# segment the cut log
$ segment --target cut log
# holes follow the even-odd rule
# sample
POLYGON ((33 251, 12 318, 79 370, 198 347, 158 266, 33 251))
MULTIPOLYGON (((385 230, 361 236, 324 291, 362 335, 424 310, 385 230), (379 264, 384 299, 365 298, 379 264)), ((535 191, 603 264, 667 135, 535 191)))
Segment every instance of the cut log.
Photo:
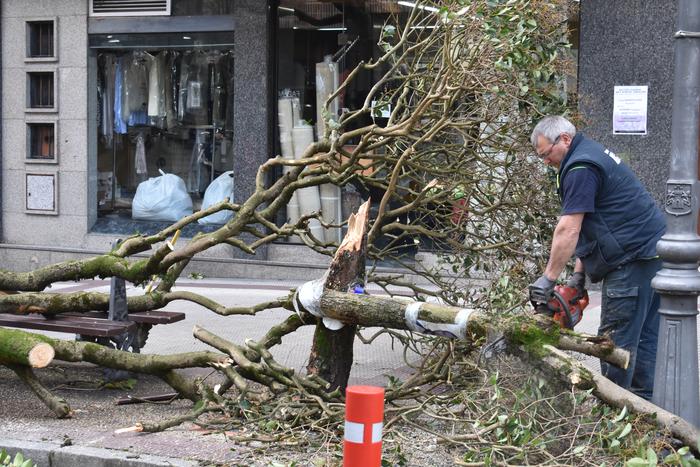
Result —
POLYGON ((27 366, 35 368, 43 368, 49 365, 55 356, 54 348, 39 336, 15 330, 0 328, 0 363, 5 364, 14 364, 27 366))
MULTIPOLYGON (((330 330, 320 320, 315 330, 307 371, 311 375, 316 375, 329 382, 332 390, 338 388, 344 390, 347 385, 353 361, 353 348, 356 326, 348 324, 337 330, 330 330)), ((329 291, 346 292, 355 286, 364 287, 365 281, 366 240, 369 217, 369 207, 370 201, 368 199, 358 210, 357 214, 352 214, 348 221, 348 231, 336 252, 329 268, 323 288, 324 292, 329 291)))
POLYGON ((544 323, 537 319, 529 319, 526 315, 510 320, 501 320, 495 324, 491 322, 491 316, 477 310, 423 302, 408 301, 394 298, 344 293, 328 290, 323 293, 320 302, 320 309, 323 315, 336 319, 347 324, 357 324, 369 327, 382 327, 409 330, 420 333, 458 339, 476 340, 487 336, 490 332, 505 333, 511 342, 518 345, 532 344, 532 351, 536 352, 544 344, 552 344, 565 349, 595 356, 614 365, 624 367, 629 361, 629 351, 616 347, 608 338, 600 337, 580 336, 551 326, 551 322, 544 323))

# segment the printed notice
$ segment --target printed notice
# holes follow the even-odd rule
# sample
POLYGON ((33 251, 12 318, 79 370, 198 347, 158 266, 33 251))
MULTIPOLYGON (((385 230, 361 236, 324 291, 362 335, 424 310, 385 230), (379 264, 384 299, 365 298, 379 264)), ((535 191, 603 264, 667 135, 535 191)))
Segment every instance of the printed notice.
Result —
POLYGON ((647 114, 648 86, 614 86, 614 93, 613 118, 613 134, 647 135, 647 114))

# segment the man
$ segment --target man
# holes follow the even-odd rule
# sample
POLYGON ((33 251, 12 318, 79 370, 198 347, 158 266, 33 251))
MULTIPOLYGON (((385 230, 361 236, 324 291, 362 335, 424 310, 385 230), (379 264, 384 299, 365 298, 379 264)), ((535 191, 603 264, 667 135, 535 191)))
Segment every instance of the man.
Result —
POLYGON ((615 154, 596 142, 577 133, 573 124, 562 116, 548 116, 537 124, 531 135, 531 143, 545 164, 558 169, 557 188, 562 205, 561 214, 555 229, 548 263, 543 275, 530 287, 531 298, 550 299, 556 281, 571 256, 576 255, 574 272, 567 283, 583 293, 586 274, 592 282, 603 281, 599 334, 609 334, 616 345, 631 351, 630 367, 626 370, 601 362, 601 373, 617 384, 649 400, 652 396, 659 323, 659 299, 650 282, 662 265, 656 254, 656 244, 665 231, 665 218, 650 195, 631 171, 615 154))

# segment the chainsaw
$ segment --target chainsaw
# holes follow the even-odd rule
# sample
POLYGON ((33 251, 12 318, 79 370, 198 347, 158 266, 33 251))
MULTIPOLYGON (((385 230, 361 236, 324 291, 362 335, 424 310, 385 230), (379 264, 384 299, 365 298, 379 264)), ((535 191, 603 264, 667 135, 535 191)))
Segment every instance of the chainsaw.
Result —
POLYGON ((572 329, 580 322, 583 316, 583 310, 588 306, 589 302, 588 292, 584 290, 582 297, 578 292, 576 288, 563 285, 556 285, 554 289, 552 297, 548 300, 544 299, 544 294, 538 289, 531 287, 531 302, 537 313, 547 314, 563 328, 572 329))

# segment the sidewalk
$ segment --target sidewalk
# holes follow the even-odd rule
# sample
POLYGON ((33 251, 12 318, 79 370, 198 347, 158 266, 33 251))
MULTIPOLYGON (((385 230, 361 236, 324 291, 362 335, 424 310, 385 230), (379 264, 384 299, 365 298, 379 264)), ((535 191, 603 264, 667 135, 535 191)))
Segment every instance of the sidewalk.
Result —
MULTIPOLYGON (((156 378, 140 375, 133 390, 94 389, 96 382, 102 379, 102 369, 89 364, 61 363, 36 371, 44 384, 69 402, 76 415, 71 419, 58 420, 15 375, 4 367, 0 367, 0 393, 2 397, 0 447, 20 447, 40 465, 48 465, 50 452, 51 466, 175 465, 183 459, 193 459, 228 465, 268 465, 273 461, 284 461, 274 457, 267 459, 263 443, 254 443, 244 446, 226 440, 224 436, 193 431, 190 424, 154 434, 127 433, 115 435, 114 430, 130 426, 139 421, 157 421, 189 413, 192 404, 188 401, 176 401, 168 405, 145 404, 116 406, 114 400, 130 395, 138 397, 173 392, 169 387, 156 378), (87 456, 84 464, 68 461, 68 454, 77 450, 87 456)), ((268 310, 255 316, 235 316, 223 317, 190 302, 179 301, 167 305, 166 310, 186 312, 185 321, 154 327, 142 352, 165 354, 211 349, 191 336, 195 323, 234 342, 242 342, 247 338, 258 339, 272 326, 289 316, 289 310, 268 310)), ((290 288, 302 281, 261 281, 204 279, 179 281, 176 289, 202 293, 226 306, 247 306, 287 295, 290 288)), ((355 357, 350 384, 385 385, 388 373, 404 379, 410 371, 403 359, 403 347, 395 344, 386 336, 380 336, 369 346, 355 340, 355 357)), ((300 371, 305 368, 312 340, 313 326, 306 326, 283 339, 282 344, 272 349, 274 356, 282 364, 300 371)), ((55 284, 52 289, 68 292, 82 290, 108 292, 109 282, 101 280, 55 284)), ((208 377, 207 382, 215 383, 216 373, 208 369, 187 370, 193 376, 208 377)), ((72 339, 73 335, 45 332, 49 336, 72 339)), ((128 295, 144 293, 142 289, 127 287, 128 295)), ((363 335, 369 337, 379 329, 363 330, 363 335)), ((370 293, 380 293, 379 289, 370 289, 370 293)))
MULTIPOLYGON (((169 387, 156 378, 141 375, 133 390, 104 389, 94 390, 95 383, 103 378, 101 369, 89 364, 60 363, 38 372, 44 384, 69 402, 75 413, 73 419, 59 420, 7 369, 0 367, 0 393, 2 400, 0 447, 20 448, 41 465, 62 466, 85 465, 93 466, 120 465, 189 465, 185 459, 200 460, 226 465, 267 466, 274 461, 284 463, 284 459, 273 456, 263 443, 252 443, 244 446, 227 441, 223 435, 195 431, 188 425, 153 434, 128 433, 115 435, 114 430, 130 426, 137 422, 161 420, 188 413, 192 407, 190 401, 176 401, 168 405, 147 404, 116 406, 114 400, 130 395, 138 397, 172 392, 169 387), (75 455, 83 456, 79 464, 75 462, 75 455)), ((285 310, 266 311, 254 316, 221 317, 195 304, 179 301, 166 306, 167 310, 186 312, 186 321, 153 327, 143 353, 169 354, 209 348, 192 337, 192 327, 197 324, 235 342, 242 342, 247 338, 258 339, 272 326, 290 314, 285 310)), ((203 293, 222 304, 246 306, 287 295, 289 289, 302 281, 261 281, 204 279, 179 281, 176 289, 203 293)), ((382 336, 368 346, 356 340, 351 384, 385 385, 388 373, 403 379, 411 372, 403 358, 403 347, 394 345, 388 337, 382 336)), ((314 328, 308 326, 283 339, 283 343, 272 350, 280 363, 301 371, 306 365, 314 328)), ((600 316, 600 292, 589 293, 590 303, 576 331, 596 334, 600 316)), ((109 281, 87 281, 85 282, 56 284, 52 290, 72 291, 83 290, 107 292, 109 281)), ((207 369, 188 370, 191 376, 205 377, 213 384, 218 375, 207 369)), ((598 359, 584 358, 584 363, 593 370, 599 371, 598 359)), ((142 289, 128 287, 128 294, 143 293, 142 289)), ((73 338, 67 334, 46 333, 55 337, 73 338)), ((377 329, 365 329, 362 334, 369 337, 377 329)), ((370 293, 380 293, 379 289, 370 289, 370 293)))

